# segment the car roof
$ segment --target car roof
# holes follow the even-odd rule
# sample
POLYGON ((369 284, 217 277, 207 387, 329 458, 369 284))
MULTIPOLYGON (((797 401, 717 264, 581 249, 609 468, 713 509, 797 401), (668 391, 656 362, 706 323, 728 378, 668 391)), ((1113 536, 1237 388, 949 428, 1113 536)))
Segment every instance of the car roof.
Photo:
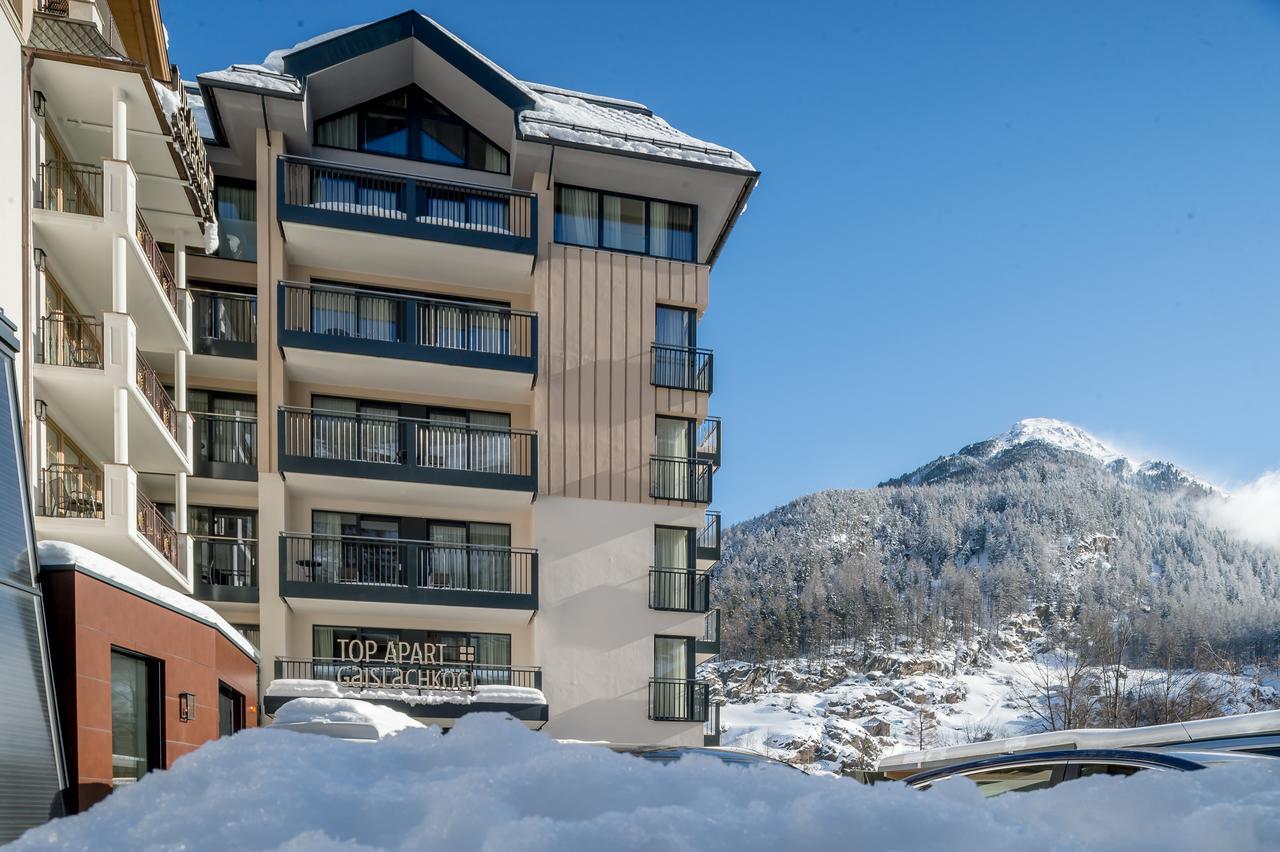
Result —
POLYGON ((1120 749, 1061 749, 1056 750, 996 756, 954 764, 929 770, 907 777, 905 783, 916 786, 950 776, 1005 766, 1033 765, 1044 763, 1088 762, 1102 762, 1145 765, 1149 767, 1182 771, 1194 771, 1204 768, 1204 763, 1178 753, 1141 751, 1120 749))

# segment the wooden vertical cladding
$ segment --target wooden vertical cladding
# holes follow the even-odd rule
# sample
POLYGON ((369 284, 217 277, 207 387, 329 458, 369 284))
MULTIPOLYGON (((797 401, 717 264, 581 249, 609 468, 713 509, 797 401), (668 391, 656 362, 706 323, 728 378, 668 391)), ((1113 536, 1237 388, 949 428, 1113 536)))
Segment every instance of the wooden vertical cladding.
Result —
POLYGON ((649 459, 653 450, 656 415, 671 415, 702 420, 707 414, 707 394, 657 387, 651 383, 651 348, 654 338, 658 303, 703 309, 707 306, 708 267, 701 265, 553 244, 538 265, 535 281, 535 306, 540 315, 539 374, 536 405, 540 447, 541 493, 566 497, 649 503, 649 459))

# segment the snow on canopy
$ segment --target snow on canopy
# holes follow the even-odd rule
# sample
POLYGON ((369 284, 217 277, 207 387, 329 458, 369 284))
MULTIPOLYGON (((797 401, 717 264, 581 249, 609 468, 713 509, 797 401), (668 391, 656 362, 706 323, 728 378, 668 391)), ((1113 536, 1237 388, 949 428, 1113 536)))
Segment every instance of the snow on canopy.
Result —
POLYGON ((38 562, 44 566, 75 566, 83 572, 132 591, 142 597, 156 601, 167 607, 212 625, 249 656, 257 660, 258 654, 249 641, 212 608, 180 592, 163 585, 111 559, 81 546, 62 541, 44 540, 37 544, 38 562))
POLYGON ((297 696, 354 699, 394 700, 413 706, 430 706, 446 704, 467 704, 499 703, 541 705, 547 702, 540 689, 508 685, 478 685, 471 691, 445 690, 421 690, 409 691, 390 688, 347 690, 334 681, 310 679, 275 679, 268 687, 266 695, 277 697, 297 696))
POLYGON ((284 703, 274 715, 274 724, 286 725, 309 724, 317 725, 334 724, 358 724, 372 726, 382 737, 410 728, 421 728, 426 726, 411 717, 392 708, 364 701, 344 698, 300 697, 284 703))
POLYGON ((776 852, 780 849, 889 849, 952 852, 960 848, 1021 852, 1028 849, 1197 850, 1228 848, 1240 852, 1273 848, 1280 824, 1280 762, 1186 773, 1145 772, 1131 778, 1096 776, 1046 790, 985 799, 967 782, 945 783, 923 793, 892 782, 865 787, 850 779, 810 776, 787 768, 730 766, 710 757, 692 756, 665 766, 589 744, 562 744, 498 713, 465 716, 446 737, 438 728, 408 728, 378 741, 358 742, 253 728, 210 743, 118 791, 84 814, 51 822, 22 836, 12 850, 335 850, 501 850, 505 852, 563 852, 570 849, 776 852))

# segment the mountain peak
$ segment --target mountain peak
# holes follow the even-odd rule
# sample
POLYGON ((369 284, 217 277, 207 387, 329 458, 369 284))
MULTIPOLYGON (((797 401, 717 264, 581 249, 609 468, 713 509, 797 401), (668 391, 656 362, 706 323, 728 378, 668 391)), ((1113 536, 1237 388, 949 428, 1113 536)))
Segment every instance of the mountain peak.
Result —
POLYGON ((1049 418, 1028 418, 1019 421, 1003 434, 985 443, 990 447, 985 456, 991 457, 1019 445, 1036 442, 1089 456, 1106 465, 1122 460, 1129 461, 1123 454, 1110 447, 1086 431, 1068 422, 1049 418))

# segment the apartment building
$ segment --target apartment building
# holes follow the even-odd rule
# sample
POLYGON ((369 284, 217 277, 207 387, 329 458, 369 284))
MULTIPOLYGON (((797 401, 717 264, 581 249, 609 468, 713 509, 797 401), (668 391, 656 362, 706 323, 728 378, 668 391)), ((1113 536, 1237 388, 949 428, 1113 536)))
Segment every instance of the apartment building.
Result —
POLYGON ((641 104, 520 81, 429 18, 411 11, 178 85, 153 4, 120 21, 115 4, 71 2, 37 13, 30 40, 31 265, 26 310, 28 417, 39 536, 79 543, 205 601, 258 645, 263 711, 301 694, 361 695, 446 726, 468 711, 502 710, 558 737, 695 745, 718 736, 715 708, 695 667, 719 651, 708 571, 719 556, 719 516, 710 511, 722 426, 711 414, 713 353, 699 346, 697 324, 709 304, 709 274, 759 175, 740 154, 681 133, 641 104))

